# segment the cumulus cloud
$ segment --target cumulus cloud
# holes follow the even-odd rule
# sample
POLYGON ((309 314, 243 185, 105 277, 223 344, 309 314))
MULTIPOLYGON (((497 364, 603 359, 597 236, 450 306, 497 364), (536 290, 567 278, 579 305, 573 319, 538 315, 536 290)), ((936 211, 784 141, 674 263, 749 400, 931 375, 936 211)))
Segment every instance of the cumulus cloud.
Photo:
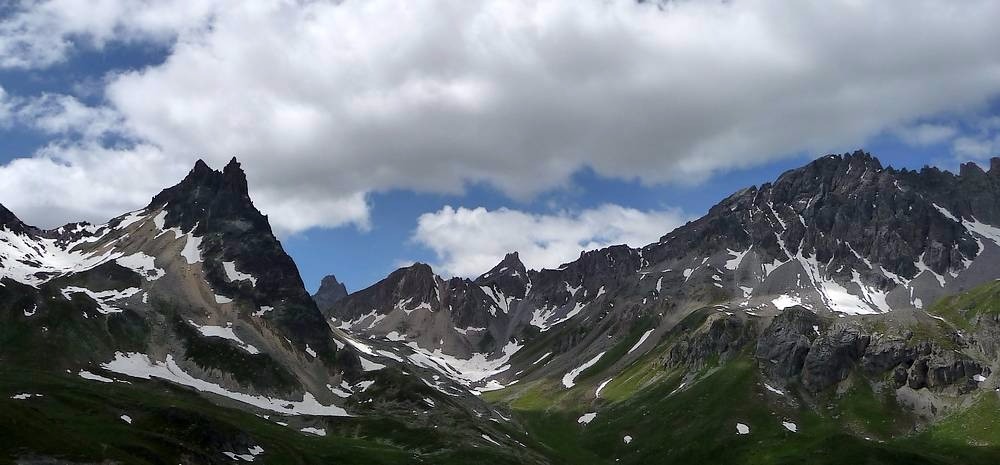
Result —
MULTIPOLYGON (((574 172, 588 166, 601 176, 655 183, 700 181, 715 173, 805 152, 819 154, 856 147, 872 136, 935 114, 970 110, 1000 93, 1000 37, 998 1, 973 0, 959 4, 928 0, 796 2, 780 3, 760 0, 642 3, 629 0, 393 0, 198 2, 191 9, 176 2, 51 0, 27 3, 0 26, 0 66, 38 67, 61 61, 78 46, 99 47, 111 41, 155 40, 171 44, 165 62, 109 76, 105 93, 108 107, 120 115, 121 131, 133 135, 143 150, 151 146, 188 165, 201 156, 217 166, 237 154, 247 169, 255 199, 281 230, 367 223, 367 193, 395 189, 458 193, 470 182, 485 182, 518 199, 568 185, 574 172), (76 17, 82 7, 96 13, 76 17)), ((942 136, 925 131, 913 137, 917 142, 942 136)), ((174 180, 161 173, 160 185, 174 180)))
POLYGON ((507 252, 516 251, 527 267, 535 269, 553 268, 577 258, 581 250, 590 250, 617 244, 625 244, 635 247, 650 244, 689 219, 679 210, 643 211, 612 204, 606 204, 599 207, 574 213, 537 214, 504 208, 496 210, 445 207, 436 212, 426 213, 420 216, 412 240, 432 250, 438 258, 435 268, 447 275, 472 277, 487 271, 498 263, 507 252))
POLYGON ((925 146, 937 144, 950 140, 958 134, 958 129, 954 125, 946 124, 924 123, 899 128, 894 131, 898 138, 905 143, 912 146, 925 146))
POLYGON ((961 162, 971 160, 985 160, 992 157, 1000 157, 1000 116, 983 117, 976 121, 968 131, 952 140, 952 151, 956 161, 961 162))
POLYGON ((985 136, 964 136, 955 139, 953 143, 953 151, 959 159, 976 159, 981 160, 993 156, 1000 156, 1000 135, 994 136, 983 135, 985 136))
POLYGON ((227 2, 211 0, 13 0, 0 11, 0 68, 35 68, 49 66, 63 61, 78 47, 103 48, 108 42, 159 41, 172 40, 180 34, 208 26, 209 18, 227 2))
POLYGON ((98 139, 106 135, 118 134, 125 129, 120 114, 109 107, 98 107, 88 106, 72 96, 59 94, 44 94, 40 97, 28 100, 16 110, 16 119, 21 123, 48 134, 63 135, 75 135, 87 140, 98 139))
POLYGON ((146 205, 154 193, 165 186, 159 181, 166 176, 178 180, 191 168, 187 164, 167 157, 157 148, 149 145, 137 145, 121 150, 90 143, 81 142, 63 145, 56 144, 44 147, 31 159, 15 159, 0 169, 0 198, 5 206, 9 206, 21 217, 50 227, 72 221, 87 220, 98 221, 146 205))

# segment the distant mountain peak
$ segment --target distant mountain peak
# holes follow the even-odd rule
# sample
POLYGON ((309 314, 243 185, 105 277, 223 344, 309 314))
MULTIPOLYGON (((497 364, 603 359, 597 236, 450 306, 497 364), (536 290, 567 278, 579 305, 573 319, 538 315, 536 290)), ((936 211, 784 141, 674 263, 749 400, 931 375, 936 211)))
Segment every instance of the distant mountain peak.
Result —
POLYGON ((324 309, 348 295, 348 292, 345 285, 339 281, 332 273, 324 277, 321 281, 320 287, 313 297, 317 305, 320 309, 324 309))
POLYGON ((504 275, 509 275, 518 276, 523 278, 527 278, 527 269, 520 259, 517 250, 506 254, 504 258, 500 262, 487 272, 481 275, 476 281, 480 281, 504 275))

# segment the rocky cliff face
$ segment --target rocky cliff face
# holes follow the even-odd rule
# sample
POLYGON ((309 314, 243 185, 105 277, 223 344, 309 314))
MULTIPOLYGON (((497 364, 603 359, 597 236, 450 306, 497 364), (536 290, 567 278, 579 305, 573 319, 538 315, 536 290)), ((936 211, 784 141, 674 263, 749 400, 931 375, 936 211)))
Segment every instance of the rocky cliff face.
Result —
POLYGON ((746 297, 786 294, 788 302, 798 301, 842 313, 877 313, 899 308, 921 307, 941 296, 981 282, 996 274, 988 259, 973 265, 978 257, 993 257, 997 250, 996 228, 990 225, 1000 193, 1000 173, 967 168, 959 176, 929 168, 916 172, 882 167, 878 160, 861 151, 849 155, 824 157, 800 169, 784 173, 774 183, 742 190, 711 209, 708 215, 665 236, 660 242, 642 249, 649 261, 673 265, 680 262, 695 280, 720 272, 723 288, 744 292, 746 297), (728 259, 724 264, 716 259, 720 254, 728 259), (692 261, 709 258, 703 266, 692 261))
MULTIPOLYGON (((704 333, 686 334, 671 349, 664 364, 675 367, 704 362, 706 353, 724 358, 752 349, 769 375, 819 392, 841 382, 858 366, 880 373, 905 365, 908 378, 921 357, 892 345, 906 344, 838 320, 843 317, 919 313, 939 298, 1000 277, 1000 231, 996 209, 1000 195, 1000 160, 987 172, 970 163, 957 175, 931 168, 915 171, 889 169, 865 152, 826 156, 763 185, 743 189, 713 207, 707 215, 663 236, 659 242, 637 249, 619 246, 582 253, 579 259, 552 270, 526 270, 514 253, 476 280, 441 279, 426 265, 396 272, 373 287, 351 295, 325 309, 345 331, 388 338, 464 360, 478 353, 496 359, 513 343, 523 355, 513 355, 510 368, 492 376, 500 385, 562 374, 630 339, 640 345, 613 363, 611 371, 636 359, 693 311, 710 305, 743 317, 714 318, 704 333), (538 355, 554 352, 543 368, 535 369, 528 354, 538 355), (758 324, 758 317, 773 322, 772 326, 758 324)), ((940 344, 931 353, 943 353, 940 344)))

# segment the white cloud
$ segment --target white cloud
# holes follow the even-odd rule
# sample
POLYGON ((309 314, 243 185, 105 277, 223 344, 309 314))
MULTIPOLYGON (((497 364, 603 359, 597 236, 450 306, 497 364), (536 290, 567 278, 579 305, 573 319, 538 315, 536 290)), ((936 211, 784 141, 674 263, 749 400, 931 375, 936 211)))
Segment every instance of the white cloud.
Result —
POLYGON ((28 159, 16 159, 0 168, 0 200, 20 217, 32 223, 52 226, 71 221, 87 220, 98 221, 146 205, 154 194, 164 187, 161 180, 165 178, 180 179, 191 167, 184 162, 179 162, 163 155, 158 148, 147 145, 138 145, 121 151, 90 143, 52 145, 41 149, 35 157, 28 159))
POLYGON ((954 154, 957 160, 962 161, 966 161, 970 159, 977 160, 983 160, 993 157, 1000 157, 1000 134, 995 134, 983 133, 983 134, 963 136, 957 138, 953 141, 952 148, 954 154))
POLYGON ((0 68, 32 68, 45 67, 64 61, 75 47, 103 48, 109 42, 154 41, 171 40, 179 35, 207 26, 207 21, 228 2, 216 0, 28 0, 5 6, 10 9, 0 21, 0 68))
POLYGON ((986 116, 977 119, 970 124, 968 130, 952 140, 951 147, 955 161, 962 162, 973 160, 984 160, 994 157, 1000 157, 1000 116, 986 116))
POLYGON ((125 129, 120 114, 108 107, 94 107, 86 105, 73 96, 57 94, 44 94, 41 96, 27 101, 17 109, 16 116, 19 122, 48 134, 67 135, 77 135, 85 139, 96 139, 105 135, 117 133, 125 129))
MULTIPOLYGON (((928 116, 974 110, 998 94, 1000 2, 973 0, 958 5, 932 0, 777 2, 759 0, 641 3, 630 0, 392 0, 201 2, 121 0, 53 0, 28 3, 22 12, 0 22, 0 67, 41 67, 64 60, 77 47, 100 47, 112 41, 156 41, 172 45, 164 63, 107 77, 107 105, 120 116, 120 131, 136 137, 142 150, 160 149, 173 164, 189 165, 200 156, 217 167, 236 154, 247 169, 256 202, 284 230, 367 222, 367 193, 395 189, 457 193, 469 182, 487 182, 520 199, 569 184, 571 174, 586 166, 603 176, 639 180, 646 183, 696 182, 723 170, 750 166, 805 151, 817 154, 854 148, 872 136, 928 116)), ((170 169, 153 173, 157 186, 174 182, 170 169)), ((107 178, 120 189, 137 188, 130 182, 107 178)), ((62 180, 43 177, 31 182, 40 186, 62 180)), ((86 178, 86 166, 65 159, 86 178)), ((943 135, 916 135, 916 141, 943 135)))
POLYGON ((958 130, 955 126, 946 124, 924 123, 899 128, 894 131, 898 138, 908 145, 915 146, 925 146, 937 144, 950 140, 958 134, 958 130))
POLYGON ((440 261, 434 266, 444 274, 458 276, 476 276, 495 266, 508 252, 517 251, 527 267, 535 269, 556 267, 577 258, 581 250, 590 250, 617 244, 627 244, 634 247, 650 244, 688 220, 679 210, 642 211, 611 204, 575 213, 537 214, 503 208, 491 211, 481 207, 475 209, 444 207, 436 212, 426 213, 420 216, 412 240, 432 250, 440 261))

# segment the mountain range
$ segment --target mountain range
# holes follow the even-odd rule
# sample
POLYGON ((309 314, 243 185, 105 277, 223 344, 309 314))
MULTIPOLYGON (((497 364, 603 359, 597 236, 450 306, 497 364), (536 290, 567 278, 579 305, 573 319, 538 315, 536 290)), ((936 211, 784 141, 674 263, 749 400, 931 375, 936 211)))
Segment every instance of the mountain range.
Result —
POLYGON ((987 171, 969 162, 957 174, 930 167, 915 171, 885 167, 871 154, 859 152, 821 157, 764 185, 740 189, 705 214, 639 249, 621 245, 589 251, 555 269, 529 270, 514 250, 477 279, 441 277, 421 262, 395 271, 371 287, 351 293, 331 274, 312 297, 266 219, 253 205, 243 170, 235 159, 219 172, 199 161, 182 182, 154 196, 148 206, 98 225, 75 223, 48 231, 27 225, 0 205, 0 459, 15 463, 526 463, 549 464, 685 463, 994 463, 1000 459, 1000 385, 995 374, 1000 356, 1000 158, 987 171))

